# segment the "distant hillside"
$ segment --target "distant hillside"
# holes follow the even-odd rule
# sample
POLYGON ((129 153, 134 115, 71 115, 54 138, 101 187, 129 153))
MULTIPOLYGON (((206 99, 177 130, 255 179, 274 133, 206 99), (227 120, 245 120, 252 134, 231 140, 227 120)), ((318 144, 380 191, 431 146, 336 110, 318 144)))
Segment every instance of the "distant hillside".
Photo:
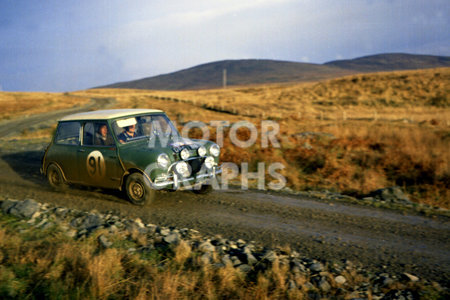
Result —
POLYGON ((341 76, 354 73, 334 66, 326 66, 314 64, 267 60, 255 60, 228 60, 204 64, 172 73, 125 82, 104 86, 104 88, 122 88, 145 89, 168 90, 178 90, 199 89, 216 88, 222 86, 223 70, 227 69, 227 86, 283 82, 308 81, 312 81, 341 76))
POLYGON ((328 62, 323 65, 328 66, 332 66, 355 71, 360 72, 371 72, 386 71, 403 70, 424 69, 429 68, 450 67, 450 57, 423 55, 417 55, 397 53, 391 54, 382 54, 369 56, 348 60, 340 60, 328 62))
POLYGON ((227 85, 231 86, 242 85, 272 83, 314 81, 339 77, 341 76, 364 72, 418 69, 450 66, 450 57, 444 57, 420 55, 398 54, 383 54, 348 60, 333 61, 323 64, 317 64, 281 61, 252 59, 246 60, 226 60, 199 65, 191 68, 167 74, 103 86, 98 88, 120 88, 166 90, 188 90, 217 88, 222 86, 223 70, 227 70, 227 85))

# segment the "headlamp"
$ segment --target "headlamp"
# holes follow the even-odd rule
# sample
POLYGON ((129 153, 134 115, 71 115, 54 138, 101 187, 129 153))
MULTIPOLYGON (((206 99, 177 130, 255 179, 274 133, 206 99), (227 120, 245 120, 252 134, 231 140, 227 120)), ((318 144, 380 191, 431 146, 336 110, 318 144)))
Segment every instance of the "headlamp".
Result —
POLYGON ((210 148, 209 150, 210 154, 216 157, 218 157, 220 153, 220 148, 217 144, 213 144, 210 148))
POLYGON ((189 152, 189 150, 185 148, 180 152, 180 157, 184 160, 188 159, 190 155, 189 152))
POLYGON ((202 147, 199 147, 197 151, 199 156, 201 157, 206 155, 206 148, 204 146, 200 146, 202 147))
POLYGON ((214 158, 211 156, 209 156, 205 159, 204 164, 205 165, 207 169, 212 169, 215 164, 214 158))
POLYGON ((169 156, 165 153, 161 153, 157 158, 157 163, 160 168, 164 168, 164 169, 168 167, 170 163, 169 156))
POLYGON ((175 166, 175 169, 177 173, 183 177, 189 177, 189 176, 191 172, 189 166, 186 162, 180 161, 182 162, 178 162, 175 166))

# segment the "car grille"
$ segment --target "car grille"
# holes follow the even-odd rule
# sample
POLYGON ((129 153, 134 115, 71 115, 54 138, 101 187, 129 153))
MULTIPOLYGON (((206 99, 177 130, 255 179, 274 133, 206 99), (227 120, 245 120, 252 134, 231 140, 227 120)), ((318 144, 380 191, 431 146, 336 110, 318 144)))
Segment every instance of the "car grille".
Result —
POLYGON ((200 158, 195 158, 187 161, 187 162, 190 166, 192 170, 192 174, 195 174, 199 172, 203 164, 204 160, 204 158, 202 158, 198 157, 200 158))

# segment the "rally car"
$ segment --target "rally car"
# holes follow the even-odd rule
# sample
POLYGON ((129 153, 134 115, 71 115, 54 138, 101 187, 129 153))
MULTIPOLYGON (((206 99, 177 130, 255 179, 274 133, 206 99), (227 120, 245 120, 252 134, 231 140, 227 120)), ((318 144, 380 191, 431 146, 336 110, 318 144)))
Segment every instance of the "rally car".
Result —
POLYGON ((212 141, 186 139, 181 136, 174 125, 163 111, 152 109, 115 109, 111 110, 102 110, 68 115, 59 120, 55 134, 43 157, 41 171, 47 178, 50 185, 60 190, 69 184, 79 184, 104 188, 124 190, 128 198, 134 204, 143 205, 152 201, 156 195, 155 190, 174 190, 190 188, 199 193, 205 193, 211 190, 211 183, 221 171, 219 164, 220 147, 212 141))

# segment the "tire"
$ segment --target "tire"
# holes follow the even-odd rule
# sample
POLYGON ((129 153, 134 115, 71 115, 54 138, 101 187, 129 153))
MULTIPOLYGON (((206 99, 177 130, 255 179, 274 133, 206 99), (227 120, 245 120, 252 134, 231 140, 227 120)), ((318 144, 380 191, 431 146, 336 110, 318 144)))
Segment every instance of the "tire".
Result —
POLYGON ((141 206, 149 204, 154 200, 156 196, 156 192, 154 189, 150 188, 142 174, 138 173, 133 173, 129 175, 126 181, 125 188, 127 196, 130 202, 136 205, 140 205, 141 206))
POLYGON ((202 184, 200 188, 201 189, 195 189, 194 187, 193 191, 194 193, 199 194, 207 194, 211 193, 213 189, 212 190, 212 185, 208 184, 202 184))
POLYGON ((54 189, 59 190, 65 190, 68 186, 68 185, 65 181, 61 171, 55 164, 50 164, 48 168, 47 169, 47 179, 49 183, 54 189))

